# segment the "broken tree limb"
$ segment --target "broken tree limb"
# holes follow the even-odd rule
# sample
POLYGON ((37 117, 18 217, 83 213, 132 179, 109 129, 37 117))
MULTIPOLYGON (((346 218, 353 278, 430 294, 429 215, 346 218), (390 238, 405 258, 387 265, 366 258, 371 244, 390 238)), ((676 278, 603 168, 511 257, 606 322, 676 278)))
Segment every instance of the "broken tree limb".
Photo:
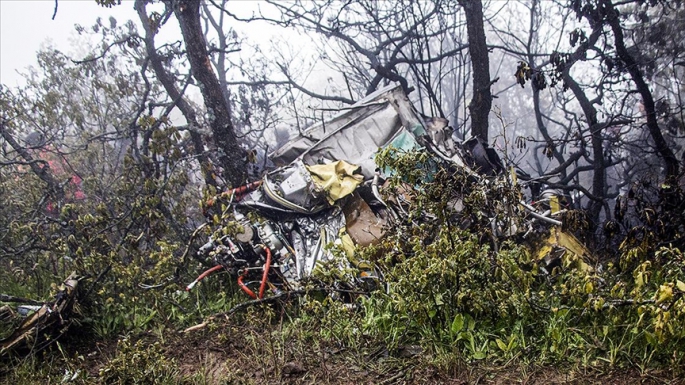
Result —
POLYGON ((0 302, 21 303, 29 304, 34 305, 41 305, 44 303, 42 302, 41 302, 25 298, 12 296, 10 295, 4 294, 0 294, 0 302))
POLYGON ((96 278, 91 284, 89 289, 84 297, 89 297, 99 281, 111 270, 111 264, 109 264, 104 270, 100 272, 96 278))
POLYGON ((216 314, 214 317, 229 316, 237 312, 259 304, 268 304, 277 302, 283 299, 288 300, 291 298, 300 296, 305 295, 311 292, 319 290, 320 289, 307 290, 302 289, 298 290, 290 291, 285 291, 275 295, 269 297, 247 301, 239 304, 235 306, 228 311, 223 313, 216 314))
POLYGON ((227 317, 237 312, 256 305, 274 303, 282 299, 288 300, 295 297, 305 295, 310 292, 315 290, 309 290, 300 289, 302 290, 289 291, 285 291, 269 297, 247 301, 239 304, 235 306, 226 312, 218 313, 207 318, 207 321, 201 323, 190 327, 182 331, 186 333, 202 329, 207 326, 208 322, 218 317, 227 317))
POLYGON ((13 309, 6 305, 4 306, 0 306, 0 321, 5 321, 3 320, 9 319, 15 316, 13 309))
MULTIPOLYGON (((188 333, 193 331, 200 330, 206 327, 208 323, 206 322, 202 322, 202 323, 189 327, 184 330, 183 329, 183 333, 188 333)), ((212 318, 211 316, 210 319, 212 318)))
POLYGON ((30 315, 18 326, 10 336, 0 341, 0 357, 22 346, 30 346, 29 342, 34 338, 41 336, 43 332, 54 326, 69 326, 69 314, 74 303, 79 281, 75 271, 64 281, 55 297, 55 302, 45 303, 34 313, 30 315))
POLYGON ((188 254, 193 240, 194 240, 199 232, 206 227, 207 227, 208 223, 204 223, 198 227, 192 234, 189 240, 185 250, 182 256, 181 260, 184 261, 188 254))

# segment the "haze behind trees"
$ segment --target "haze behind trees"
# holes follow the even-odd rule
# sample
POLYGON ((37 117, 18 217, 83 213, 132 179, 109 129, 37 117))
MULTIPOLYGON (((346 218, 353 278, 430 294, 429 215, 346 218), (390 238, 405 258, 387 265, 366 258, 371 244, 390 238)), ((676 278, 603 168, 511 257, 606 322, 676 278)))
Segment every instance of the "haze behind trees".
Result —
MULTIPOLYGON (((31 230, 10 230, 13 223, 41 223, 63 233, 76 231, 56 220, 81 207, 106 213, 116 231, 101 252, 107 254, 142 234, 163 234, 185 244, 202 219, 196 203, 202 196, 255 179, 269 165, 266 154, 306 127, 323 120, 386 84, 400 83, 421 113, 449 119, 458 138, 478 137, 497 149, 507 165, 535 176, 550 175, 547 185, 573 197, 575 207, 588 210, 592 229, 616 217, 612 200, 636 187, 675 183, 682 170, 684 47, 684 9, 680 1, 502 1, 294 2, 264 1, 246 11, 242 3, 223 0, 158 2, 138 0, 134 3, 98 0, 103 7, 133 6, 139 19, 134 22, 113 19, 84 20, 77 30, 84 40, 98 42, 89 54, 75 58, 49 48, 37 54, 37 67, 28 73, 24 87, 2 86, 0 173, 4 199, 12 203, 3 207, 3 254, 9 258, 55 247, 46 239, 24 237, 31 230), (250 30, 284 31, 270 43, 252 41, 250 30), (73 187, 74 175, 82 181, 73 187)), ((75 253, 79 246, 61 245, 75 253)), ((157 248, 152 241, 140 250, 157 248)))

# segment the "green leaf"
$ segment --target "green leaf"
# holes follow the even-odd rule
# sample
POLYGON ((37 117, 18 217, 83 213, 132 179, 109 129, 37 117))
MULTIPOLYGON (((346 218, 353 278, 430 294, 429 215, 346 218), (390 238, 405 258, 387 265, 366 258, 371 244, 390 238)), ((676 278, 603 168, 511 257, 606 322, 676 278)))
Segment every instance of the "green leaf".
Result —
POLYGON ((468 330, 474 330, 475 328, 475 321, 472 317, 468 316, 468 321, 467 326, 468 324, 468 330))
POLYGON ((460 332, 463 328, 464 324, 464 318, 462 314, 457 314, 454 318, 454 319, 451 325, 451 333, 455 335, 460 332))
POLYGON ((442 294, 441 293, 437 293, 435 296, 435 302, 437 306, 439 306, 444 305, 443 298, 442 294))

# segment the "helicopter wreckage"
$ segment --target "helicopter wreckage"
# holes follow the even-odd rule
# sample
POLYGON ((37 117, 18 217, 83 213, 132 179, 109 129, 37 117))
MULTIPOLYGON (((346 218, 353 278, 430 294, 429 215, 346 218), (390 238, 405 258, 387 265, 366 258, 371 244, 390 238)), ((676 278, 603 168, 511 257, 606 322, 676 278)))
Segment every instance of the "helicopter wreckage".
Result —
MULTIPOLYGON (((279 167, 268 173, 260 180, 225 192, 208 203, 209 209, 224 201, 220 218, 215 217, 214 223, 223 224, 198 251, 198 258, 212 261, 216 264, 187 286, 189 291, 200 281, 215 271, 226 270, 237 279, 238 286, 251 298, 261 301, 269 291, 276 294, 299 287, 302 280, 311 276, 317 266, 335 259, 334 249, 342 251, 345 261, 336 260, 338 264, 352 264, 359 273, 352 286, 371 280, 376 281, 383 275, 369 262, 355 259, 355 250, 378 242, 392 223, 406 217, 411 193, 387 199, 382 194, 385 170, 379 169, 374 157, 380 150, 390 147, 401 150, 426 150, 439 162, 468 174, 475 184, 486 183, 491 179, 504 176, 510 183, 521 183, 514 172, 508 177, 496 152, 475 137, 462 143, 452 140, 452 130, 446 119, 424 117, 417 111, 399 86, 390 86, 376 92, 341 112, 331 119, 311 127, 271 154, 271 160, 279 167)), ((588 250, 570 234, 560 230, 561 221, 553 217, 560 211, 557 197, 548 193, 545 209, 541 210, 522 200, 508 204, 522 209, 526 217, 554 228, 542 242, 536 242, 534 253, 544 266, 554 267, 565 253, 573 253, 580 257, 590 256, 588 250)), ((512 225, 503 225, 492 217, 493 231, 502 236, 531 230, 512 225)))

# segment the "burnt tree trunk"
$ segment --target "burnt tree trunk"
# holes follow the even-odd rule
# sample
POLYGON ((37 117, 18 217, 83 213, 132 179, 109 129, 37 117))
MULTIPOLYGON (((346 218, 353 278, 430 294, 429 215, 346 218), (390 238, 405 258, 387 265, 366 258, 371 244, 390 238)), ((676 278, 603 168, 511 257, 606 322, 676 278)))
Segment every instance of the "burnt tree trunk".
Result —
POLYGON ((469 107, 471 118, 471 132, 472 136, 480 138, 487 143, 488 139, 488 118, 492 102, 492 97, 490 88, 492 84, 490 77, 489 66, 489 54, 486 41, 483 22, 482 0, 459 0, 459 4, 464 8, 466 18, 469 47, 469 53, 471 58, 473 73, 473 95, 469 107))
POLYGON ((223 177, 234 187, 243 184, 247 178, 245 153, 238 143, 228 104, 224 97, 219 81, 212 67, 207 48, 207 43, 202 28, 200 14, 200 0, 176 0, 174 4, 174 13, 179 22, 193 76, 198 83, 206 107, 211 130, 218 152, 218 158, 223 170, 223 177))

